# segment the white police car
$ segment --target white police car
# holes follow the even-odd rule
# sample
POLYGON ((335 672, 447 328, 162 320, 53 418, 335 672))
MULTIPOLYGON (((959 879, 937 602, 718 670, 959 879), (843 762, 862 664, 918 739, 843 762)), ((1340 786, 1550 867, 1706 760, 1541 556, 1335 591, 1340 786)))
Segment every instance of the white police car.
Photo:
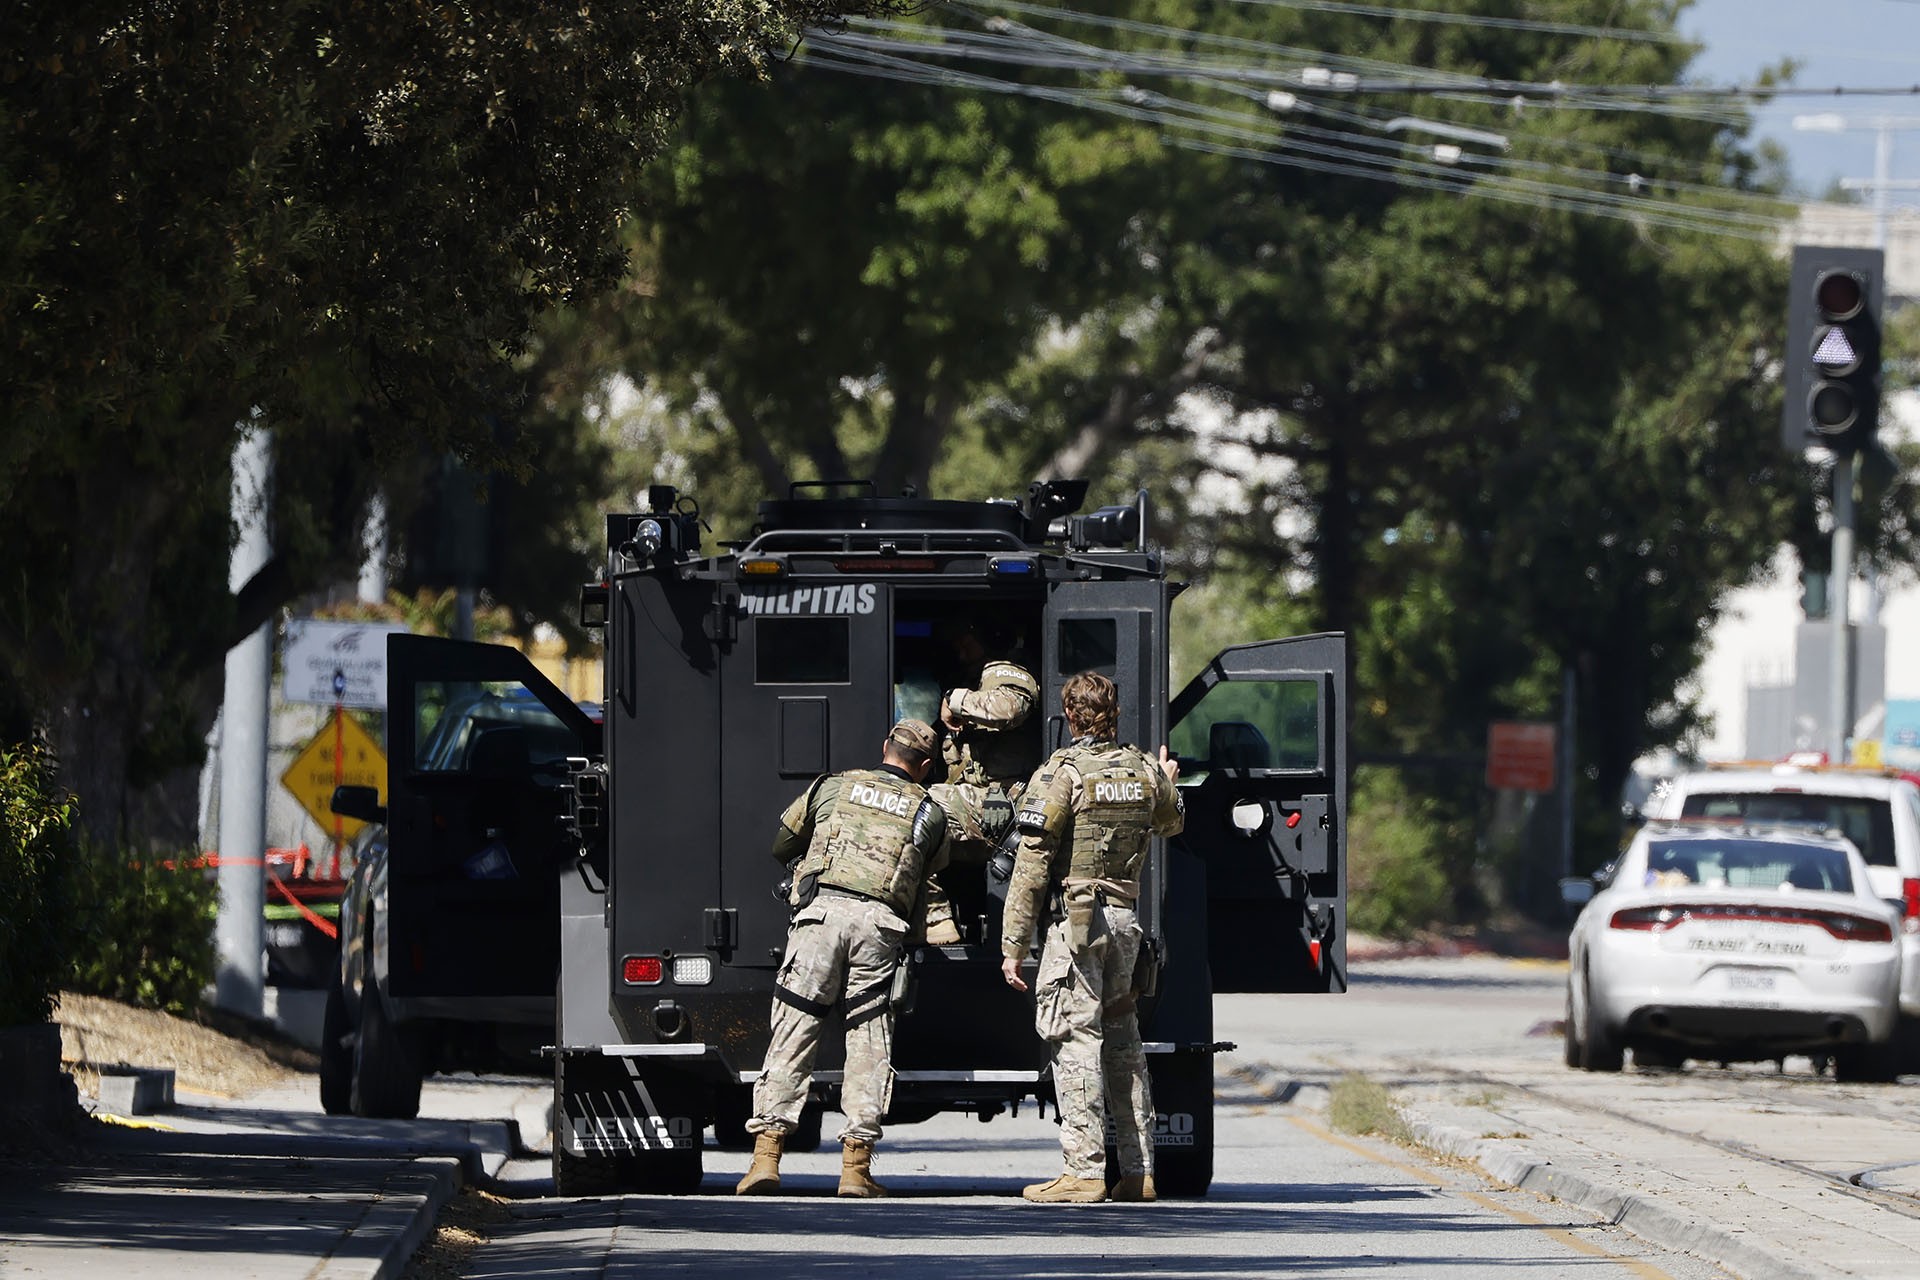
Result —
POLYGON ((1594 1071, 1620 1071, 1627 1048, 1640 1066, 1678 1067, 1690 1058, 1724 1061, 1764 1060, 1799 1054, 1830 1060, 1841 1080, 1891 1080, 1896 1067, 1892 1040, 1898 1016, 1901 912, 1878 896, 1857 847, 1827 828, 1686 819, 1648 821, 1603 881, 1563 881, 1569 902, 1587 899, 1570 935, 1566 1030, 1567 1065, 1594 1071))
POLYGON ((1818 756, 1775 764, 1763 762, 1714 765, 1676 777, 1651 799, 1646 810, 1648 818, 1705 818, 1821 824, 1844 835, 1860 849, 1876 894, 1901 910, 1902 969, 1900 1003, 1905 1022, 1902 1032, 1909 1070, 1920 1070, 1920 938, 1920 788, 1909 776, 1892 769, 1827 764, 1818 756))

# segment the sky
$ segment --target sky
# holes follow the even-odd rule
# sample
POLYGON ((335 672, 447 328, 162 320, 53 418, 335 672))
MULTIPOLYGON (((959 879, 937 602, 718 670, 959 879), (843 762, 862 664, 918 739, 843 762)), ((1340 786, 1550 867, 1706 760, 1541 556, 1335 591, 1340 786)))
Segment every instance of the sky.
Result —
MULTIPOLYGON (((1699 39, 1707 46, 1694 65, 1697 77, 1720 84, 1750 83, 1757 71, 1790 56, 1803 62, 1794 84, 1804 88, 1920 86, 1920 0, 1697 0, 1678 22, 1682 33, 1699 39)), ((1866 122, 1890 116, 1901 123, 1891 131, 1893 153, 1889 177, 1920 181, 1920 92, 1900 97, 1789 97, 1755 110, 1756 136, 1772 137, 1788 149, 1798 186, 1812 195, 1822 194, 1835 179, 1874 177, 1876 133, 1866 122), (1802 132, 1793 127, 1794 116, 1840 114, 1852 127, 1841 133, 1802 132)), ((1893 192, 1893 204, 1920 204, 1920 191, 1893 192)))

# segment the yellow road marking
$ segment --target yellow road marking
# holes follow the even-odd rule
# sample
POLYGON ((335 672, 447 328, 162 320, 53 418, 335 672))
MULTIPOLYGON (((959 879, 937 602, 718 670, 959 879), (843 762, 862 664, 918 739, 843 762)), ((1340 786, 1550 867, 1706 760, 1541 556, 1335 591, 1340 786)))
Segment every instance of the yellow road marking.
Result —
POLYGON ((1650 1280, 1673 1280, 1669 1273, 1640 1260, 1620 1256, 1566 1229, 1550 1226, 1545 1220, 1503 1204, 1490 1197, 1452 1185, 1427 1171, 1346 1139, 1305 1117, 1292 1116, 1293 1123, 1322 1140, 1378 1163, 1383 1164, 1437 1187, 1459 1194, 1481 1206, 1528 1225, 1540 1227, 1546 1236, 1580 1253, 1617 1262, 1632 1273, 1650 1280))

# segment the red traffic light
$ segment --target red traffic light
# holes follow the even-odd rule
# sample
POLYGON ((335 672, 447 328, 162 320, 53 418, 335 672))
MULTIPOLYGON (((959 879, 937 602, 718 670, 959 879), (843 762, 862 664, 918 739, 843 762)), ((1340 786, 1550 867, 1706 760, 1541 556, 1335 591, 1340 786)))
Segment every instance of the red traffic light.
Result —
POLYGON ((1824 319, 1831 321, 1842 321, 1850 319, 1859 313, 1865 305, 1866 295, 1864 285, 1860 278, 1850 271, 1830 270, 1819 275, 1814 288, 1814 303, 1824 319))

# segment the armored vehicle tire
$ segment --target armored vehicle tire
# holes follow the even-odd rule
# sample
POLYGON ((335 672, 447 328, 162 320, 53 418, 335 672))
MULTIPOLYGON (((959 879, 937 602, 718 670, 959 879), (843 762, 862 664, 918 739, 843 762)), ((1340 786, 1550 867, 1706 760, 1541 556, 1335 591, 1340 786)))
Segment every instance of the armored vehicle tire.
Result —
POLYGON ((1154 1175, 1157 1194, 1172 1198, 1196 1198, 1206 1196, 1213 1176, 1214 1150, 1214 1084, 1212 1054, 1201 1052, 1182 1052, 1149 1057, 1156 1130, 1154 1137, 1155 1163, 1154 1175))
POLYGON ((620 1182, 617 1158, 609 1157, 592 1157, 571 1154, 556 1142, 553 1154, 553 1170, 555 1194, 568 1197, 589 1197, 619 1193, 620 1182))
POLYGON ((751 1113, 751 1085, 722 1084, 715 1090, 713 1126, 716 1143, 723 1151, 748 1151, 755 1144, 745 1127, 751 1113))
MULTIPOLYGON (((745 1126, 752 1113, 752 1088, 744 1085, 721 1085, 715 1094, 713 1128, 719 1149, 730 1151, 750 1151, 754 1145, 754 1139, 745 1126)), ((803 1108, 798 1126, 786 1139, 784 1150, 796 1152, 815 1152, 823 1142, 824 1106, 817 1102, 810 1102, 803 1108)))
POLYGON ((824 1106, 818 1102, 809 1102, 803 1109, 796 1129, 789 1134, 784 1145, 785 1150, 799 1152, 811 1152, 819 1150, 823 1140, 823 1130, 824 1106))
POLYGON ((318 1063, 319 1095, 324 1112, 329 1115, 347 1114, 352 1108, 353 1050, 347 1042, 350 1030, 342 980, 336 972, 328 989, 325 1002, 318 1063))
POLYGON ((414 1118, 418 1114, 424 1073, 418 1052, 407 1033, 391 1020, 375 987, 368 985, 363 994, 360 1025, 354 1040, 351 1070, 352 1110, 355 1115, 374 1118, 414 1118))

